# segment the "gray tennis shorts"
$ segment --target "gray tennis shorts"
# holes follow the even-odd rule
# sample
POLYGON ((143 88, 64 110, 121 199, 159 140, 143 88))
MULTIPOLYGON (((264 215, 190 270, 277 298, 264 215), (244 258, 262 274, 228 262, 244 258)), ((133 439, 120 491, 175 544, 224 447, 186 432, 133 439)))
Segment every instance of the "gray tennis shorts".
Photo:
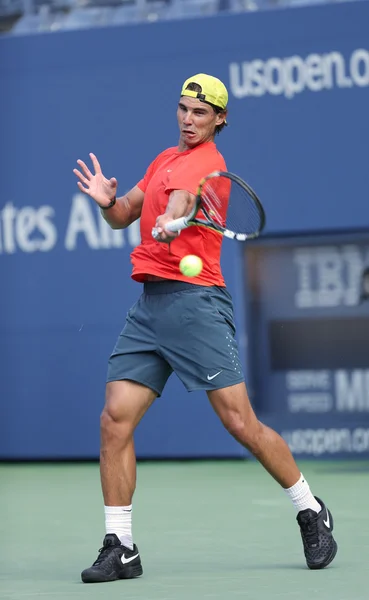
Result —
POLYGON ((209 287, 174 281, 145 282, 143 293, 127 314, 125 326, 109 359, 107 381, 130 380, 140 383, 152 389, 160 396, 170 375, 174 370, 188 391, 220 389, 245 381, 239 357, 235 334, 232 300, 227 288, 214 286, 209 287))

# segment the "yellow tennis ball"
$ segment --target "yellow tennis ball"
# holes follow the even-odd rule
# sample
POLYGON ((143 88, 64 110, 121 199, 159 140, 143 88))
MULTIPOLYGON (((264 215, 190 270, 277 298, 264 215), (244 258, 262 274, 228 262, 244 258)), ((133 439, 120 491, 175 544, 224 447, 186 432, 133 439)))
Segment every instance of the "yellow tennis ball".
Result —
POLYGON ((181 259, 179 266, 180 270, 182 274, 188 277, 195 277, 201 273, 203 266, 202 259, 195 255, 187 255, 181 259))

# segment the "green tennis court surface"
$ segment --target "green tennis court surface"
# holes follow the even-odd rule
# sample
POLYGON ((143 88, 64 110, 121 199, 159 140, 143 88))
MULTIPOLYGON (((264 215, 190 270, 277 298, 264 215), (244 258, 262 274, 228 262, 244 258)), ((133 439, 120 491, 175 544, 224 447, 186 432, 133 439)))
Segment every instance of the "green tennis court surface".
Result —
POLYGON ((138 487, 134 500, 134 537, 142 556, 144 576, 134 580, 88 585, 80 583, 80 571, 95 560, 104 535, 103 505, 100 493, 98 464, 0 465, 0 599, 5 600, 44 599, 56 600, 121 598, 125 600, 186 600, 244 598, 252 600, 280 599, 295 600, 367 600, 369 596, 368 570, 369 558, 369 463, 304 463, 300 465, 314 492, 321 495, 332 509, 339 552, 331 567, 322 571, 309 571, 305 566, 295 510, 283 492, 258 464, 240 461, 202 462, 142 463, 138 465, 138 487))

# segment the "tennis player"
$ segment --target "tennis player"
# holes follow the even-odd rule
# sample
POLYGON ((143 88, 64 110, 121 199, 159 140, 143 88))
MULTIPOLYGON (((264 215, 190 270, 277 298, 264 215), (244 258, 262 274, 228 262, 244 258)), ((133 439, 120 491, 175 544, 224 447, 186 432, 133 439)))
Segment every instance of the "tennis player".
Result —
POLYGON ((106 402, 101 417, 101 440, 100 469, 105 512, 106 535, 96 561, 80 575, 85 583, 110 581, 137 577, 143 573, 139 551, 132 538, 132 500, 136 483, 136 462, 133 439, 134 430, 150 406, 162 393, 168 377, 174 371, 189 391, 205 390, 213 408, 230 434, 252 453, 283 489, 296 508, 307 564, 310 569, 325 568, 333 559, 338 548, 332 535, 333 518, 323 501, 313 495, 307 482, 297 466, 285 441, 275 432, 261 423, 255 415, 250 403, 238 354, 231 297, 226 288, 220 265, 222 236, 208 228, 192 226, 177 235, 166 231, 165 226, 169 221, 188 214, 194 205, 196 189, 201 178, 216 170, 226 170, 226 165, 214 142, 215 137, 226 125, 228 95, 226 87, 218 78, 199 73, 183 83, 177 110, 179 141, 177 146, 169 148, 158 155, 148 168, 145 175, 129 193, 117 199, 117 179, 105 179, 96 155, 90 154, 94 174, 81 159, 77 161, 81 170, 74 169, 79 189, 90 196, 100 206, 103 217, 113 229, 125 228, 140 217, 141 242, 132 253, 132 278, 143 285, 143 292, 134 306, 129 310, 124 327, 109 360, 106 391, 106 402), (201 256, 204 265, 201 273, 190 280, 180 273, 178 266, 180 259, 189 253, 201 256), (159 230, 159 240, 152 239, 152 229, 155 225, 159 230))

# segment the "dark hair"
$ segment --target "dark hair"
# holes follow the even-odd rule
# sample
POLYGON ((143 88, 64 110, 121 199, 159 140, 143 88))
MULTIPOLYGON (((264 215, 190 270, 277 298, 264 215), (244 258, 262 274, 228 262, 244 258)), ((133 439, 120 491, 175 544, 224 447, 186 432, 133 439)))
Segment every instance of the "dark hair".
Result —
MULTIPOLYGON (((191 82, 187 85, 186 89, 190 91, 194 91, 198 93, 202 93, 202 86, 195 82, 191 82)), ((201 100, 211 106, 216 114, 221 114, 227 112, 219 107, 218 107, 211 103, 204 100, 201 100)), ((215 135, 219 134, 222 130, 227 124, 225 120, 222 124, 216 126, 215 129, 215 135)))

